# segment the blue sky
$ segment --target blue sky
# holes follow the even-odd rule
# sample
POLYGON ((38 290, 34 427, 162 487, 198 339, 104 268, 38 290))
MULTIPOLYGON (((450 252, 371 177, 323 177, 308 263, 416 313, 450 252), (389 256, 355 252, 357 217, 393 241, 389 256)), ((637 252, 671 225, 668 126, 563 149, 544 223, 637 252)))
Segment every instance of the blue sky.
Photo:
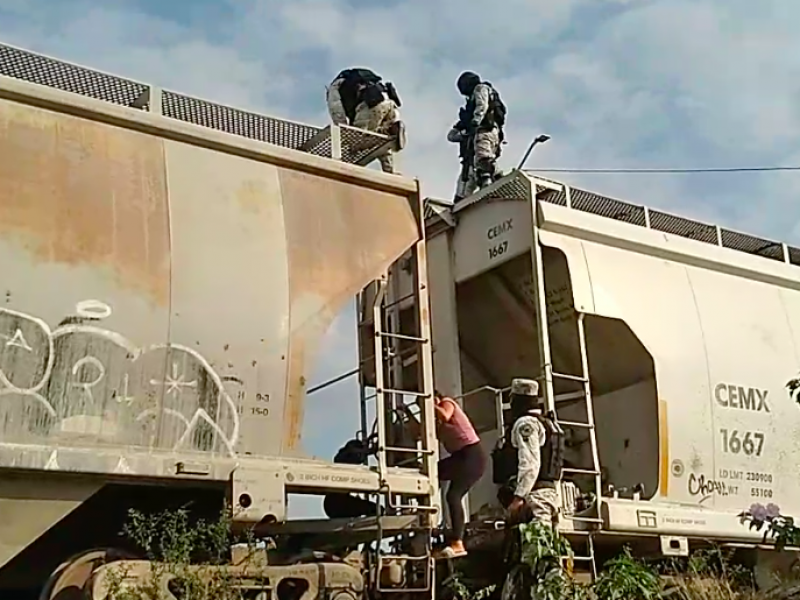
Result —
MULTIPOLYGON (((372 2, 365 0, 196 0, 181 2, 104 0, 0 0, 0 40, 89 66, 214 100, 279 116, 321 124, 325 123, 324 86, 344 66, 369 66, 398 86, 409 131, 409 146, 401 156, 400 169, 421 179, 424 194, 450 198, 458 168, 457 148, 444 140, 461 101, 454 84, 460 71, 469 67, 496 85, 509 108, 508 144, 501 160, 505 167, 514 166, 532 137, 544 131, 554 138, 535 152, 528 166, 564 168, 644 167, 708 167, 800 164, 800 39, 796 34, 800 5, 790 0, 546 0, 505 0, 488 4, 474 0, 415 0, 372 2)), ((800 173, 661 175, 564 175, 560 178, 596 191, 779 240, 800 244, 800 173)), ((309 453, 328 457, 357 425, 357 390, 345 383, 325 395, 311 396, 304 438, 309 453)), ((348 370, 355 361, 351 311, 347 311, 329 334, 314 380, 348 370)), ((303 514, 316 506, 304 502, 303 514)))

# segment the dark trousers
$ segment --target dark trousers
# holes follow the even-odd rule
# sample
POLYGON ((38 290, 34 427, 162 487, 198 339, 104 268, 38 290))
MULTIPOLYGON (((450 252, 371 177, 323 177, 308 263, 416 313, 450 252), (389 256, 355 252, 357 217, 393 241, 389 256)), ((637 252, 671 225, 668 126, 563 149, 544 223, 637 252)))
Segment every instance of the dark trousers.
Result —
POLYGON ((450 540, 463 540, 465 525, 465 517, 462 505, 462 499, 467 493, 481 478, 485 470, 487 462, 486 456, 480 443, 474 443, 459 450, 438 462, 439 480, 450 482, 445 498, 450 514, 452 522, 452 529, 450 540))

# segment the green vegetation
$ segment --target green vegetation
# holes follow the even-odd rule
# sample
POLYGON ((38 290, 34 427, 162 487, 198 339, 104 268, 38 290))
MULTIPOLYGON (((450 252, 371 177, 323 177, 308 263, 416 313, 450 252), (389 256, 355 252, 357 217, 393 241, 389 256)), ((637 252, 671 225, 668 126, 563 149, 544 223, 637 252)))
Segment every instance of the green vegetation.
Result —
POLYGON ((254 554, 254 541, 248 536, 238 540, 232 535, 230 511, 224 509, 217 521, 191 520, 187 510, 181 509, 153 515, 146 515, 135 510, 129 511, 129 520, 121 533, 139 549, 140 556, 150 562, 116 567, 111 563, 107 592, 109 600, 172 600, 173 596, 181 600, 244 600, 244 595, 227 569, 218 568, 231 562, 231 546, 236 542, 243 543, 248 551, 245 560, 250 560, 254 554))
MULTIPOLYGON (((635 558, 628 548, 602 566, 597 578, 592 584, 578 583, 568 572, 560 557, 572 555, 568 542, 550 528, 532 523, 519 526, 520 538, 519 561, 505 590, 495 588, 471 589, 463 583, 465 579, 457 571, 442 583, 448 597, 458 600, 485 600, 489 598, 515 600, 654 600, 658 598, 670 598, 674 600, 785 600, 800 598, 800 586, 788 584, 766 593, 757 594, 749 571, 732 564, 730 554, 715 548, 698 552, 688 559, 667 561, 663 559, 648 561, 635 558)), ((108 600, 171 600, 170 594, 182 600, 244 600, 244 592, 229 573, 217 565, 230 564, 232 543, 243 544, 245 561, 255 560, 254 540, 246 535, 238 539, 232 535, 230 513, 224 510, 217 521, 191 521, 186 509, 151 515, 131 511, 123 534, 138 547, 142 558, 150 561, 150 566, 140 563, 127 567, 110 565, 108 600)), ((742 522, 764 533, 764 541, 773 542, 779 549, 800 544, 800 530, 791 518, 782 515, 776 506, 753 505, 741 515, 742 522)))
MULTIPOLYGON (((508 585, 500 594, 494 587, 471 591, 461 581, 467 579, 456 574, 447 583, 453 596, 458 600, 480 599, 489 596, 497 600, 622 600, 654 600, 658 598, 668 598, 675 600, 800 600, 800 586, 796 583, 777 584, 765 592, 757 592, 751 571, 732 562, 733 552, 713 547, 695 552, 689 559, 656 559, 649 561, 635 558, 628 547, 603 565, 596 580, 590 584, 579 583, 570 576, 558 557, 572 555, 567 542, 549 528, 535 524, 521 525, 522 561, 513 576, 513 592, 508 585)), ((788 545, 797 545, 800 540, 800 528, 795 527, 791 518, 779 516, 777 507, 754 505, 741 516, 752 527, 765 530, 764 541, 773 540, 779 550, 788 545)))

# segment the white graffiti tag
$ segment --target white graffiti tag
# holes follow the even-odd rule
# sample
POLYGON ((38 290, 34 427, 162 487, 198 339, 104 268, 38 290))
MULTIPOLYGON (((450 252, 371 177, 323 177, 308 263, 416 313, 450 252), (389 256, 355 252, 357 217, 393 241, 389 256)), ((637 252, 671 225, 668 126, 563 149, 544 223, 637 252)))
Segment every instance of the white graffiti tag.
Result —
POLYGON ((111 308, 95 299, 78 304, 76 319, 68 319, 53 330, 42 320, 20 312, 0 308, 0 429, 5 441, 18 436, 22 442, 41 437, 59 445, 68 445, 91 439, 94 443, 141 446, 155 449, 218 452, 234 455, 239 433, 239 418, 236 405, 225 389, 222 380, 206 360, 195 350, 181 345, 161 344, 140 350, 119 333, 81 322, 84 318, 96 322, 111 315, 111 308))
POLYGON ((197 381, 195 380, 188 382, 184 381, 184 374, 179 372, 179 365, 173 361, 171 375, 167 374, 166 378, 162 381, 152 380, 149 382, 153 385, 164 386, 166 389, 166 393, 175 397, 179 396, 183 387, 196 388, 197 386, 197 381))

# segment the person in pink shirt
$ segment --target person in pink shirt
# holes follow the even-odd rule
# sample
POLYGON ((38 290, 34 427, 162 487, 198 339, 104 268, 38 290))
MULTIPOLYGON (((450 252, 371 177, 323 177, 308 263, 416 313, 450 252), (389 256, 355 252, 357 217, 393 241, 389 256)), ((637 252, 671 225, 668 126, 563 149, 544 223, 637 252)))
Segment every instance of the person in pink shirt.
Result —
POLYGON ((450 482, 445 498, 450 514, 452 528, 448 536, 448 544, 435 554, 437 558, 456 558, 467 554, 463 540, 465 528, 465 516, 462 504, 462 500, 467 493, 481 478, 486 468, 487 458, 480 443, 480 439, 468 417, 458 403, 451 398, 443 396, 438 392, 434 392, 434 407, 438 425, 438 438, 449 455, 438 462, 439 480, 450 482))

